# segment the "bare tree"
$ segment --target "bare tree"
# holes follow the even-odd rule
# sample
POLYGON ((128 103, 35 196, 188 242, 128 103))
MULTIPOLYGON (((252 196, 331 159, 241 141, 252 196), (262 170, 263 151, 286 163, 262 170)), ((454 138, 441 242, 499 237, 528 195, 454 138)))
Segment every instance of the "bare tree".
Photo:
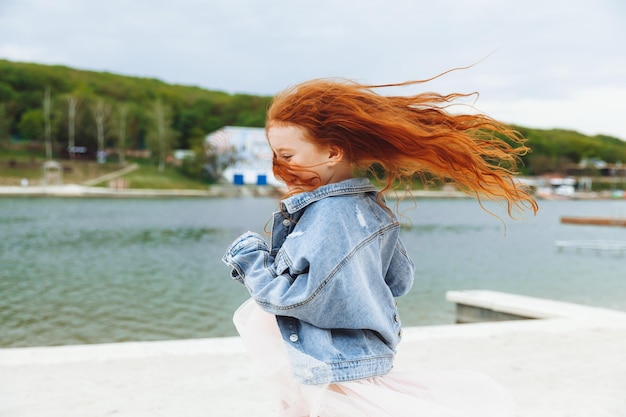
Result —
POLYGON ((52 146, 51 137, 52 133, 51 118, 51 105, 50 88, 46 88, 43 100, 44 122, 44 132, 46 155, 46 159, 51 160, 52 158, 52 146))
POLYGON ((77 97, 71 95, 67 97, 68 107, 68 150, 71 161, 75 156, 75 136, 76 116, 79 100, 77 97))
POLYGON ((109 107, 105 103, 103 99, 99 99, 94 106, 92 110, 96 124, 97 150, 97 159, 99 163, 105 163, 105 122, 110 112, 109 107))
POLYGON ((148 136, 148 143, 152 151, 157 154, 158 160, 158 168, 159 172, 163 172, 165 167, 165 159, 172 146, 176 136, 175 132, 171 128, 171 119, 172 121, 171 110, 159 99, 158 99, 152 103, 152 116, 154 124, 152 129, 148 136))

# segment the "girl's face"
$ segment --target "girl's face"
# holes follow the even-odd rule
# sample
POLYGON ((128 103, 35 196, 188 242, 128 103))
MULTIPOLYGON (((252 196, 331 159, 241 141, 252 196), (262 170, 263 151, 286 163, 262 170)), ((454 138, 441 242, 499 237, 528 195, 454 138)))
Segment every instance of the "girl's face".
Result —
MULTIPOLYGON (((305 138, 305 130, 297 125, 270 125, 267 135, 274 159, 296 169, 289 171, 301 184, 306 184, 315 178, 320 178, 313 183, 318 186, 341 181, 352 177, 352 170, 350 164, 343 160, 343 152, 333 147, 321 147, 305 138)), ((296 185, 287 182, 288 189, 292 189, 296 185)))

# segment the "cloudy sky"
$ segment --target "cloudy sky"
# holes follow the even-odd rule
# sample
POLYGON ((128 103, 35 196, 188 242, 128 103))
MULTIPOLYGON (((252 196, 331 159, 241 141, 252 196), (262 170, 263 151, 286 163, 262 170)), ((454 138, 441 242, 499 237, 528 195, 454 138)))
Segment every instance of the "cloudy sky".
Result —
POLYGON ((0 0, 0 58, 18 61, 65 65, 70 67, 161 79, 168 82, 231 92, 272 95, 285 87, 315 77, 345 77, 368 83, 384 83, 428 78, 449 69, 479 63, 468 70, 457 71, 419 88, 441 92, 481 92, 475 107, 503 121, 530 127, 575 129, 587 134, 608 134, 626 140, 626 4, 624 0, 225 0, 0 0))

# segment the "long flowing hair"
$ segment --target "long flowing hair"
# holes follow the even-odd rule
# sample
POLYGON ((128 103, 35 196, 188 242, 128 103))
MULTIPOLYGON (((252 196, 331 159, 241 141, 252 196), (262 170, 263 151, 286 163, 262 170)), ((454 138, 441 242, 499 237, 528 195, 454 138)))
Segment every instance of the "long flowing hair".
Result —
MULTIPOLYGON (((458 114, 451 113, 449 108, 459 100, 474 95, 455 93, 446 95, 430 92, 408 95, 382 95, 374 91, 388 87, 400 87, 423 83, 430 80, 410 81, 395 84, 367 85, 344 79, 314 79, 289 88, 275 96, 267 114, 266 130, 273 125, 294 125, 304 129, 306 139, 321 146, 337 146, 356 169, 373 172, 384 184, 383 192, 401 187, 408 188, 416 176, 454 183, 463 191, 481 198, 505 201, 510 217, 514 208, 538 210, 537 203, 524 186, 515 178, 520 157, 529 151, 522 136, 505 125, 482 113, 458 114)), ((281 179, 292 178, 294 168, 274 158, 274 174, 281 179)), ((314 177, 309 184, 299 184, 301 189, 314 189, 320 184, 314 177)))

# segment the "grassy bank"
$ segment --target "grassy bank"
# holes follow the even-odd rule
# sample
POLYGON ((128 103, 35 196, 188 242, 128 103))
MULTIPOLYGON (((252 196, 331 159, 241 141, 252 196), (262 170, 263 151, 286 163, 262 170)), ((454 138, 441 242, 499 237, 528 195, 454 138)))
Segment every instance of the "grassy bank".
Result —
MULTIPOLYGON (((174 167, 168 165, 163 172, 159 172, 158 168, 149 161, 142 159, 130 159, 127 163, 137 163, 140 168, 123 176, 127 187, 142 189, 190 189, 195 190, 208 188, 208 184, 186 177, 174 167)), ((46 158, 39 152, 32 152, 22 149, 0 149, 0 186, 20 186, 22 179, 26 179, 30 185, 41 185, 43 177, 43 164, 46 158)), ((98 163, 94 161, 71 160, 56 160, 62 164, 62 180, 64 184, 83 184, 87 182, 122 169, 124 166, 116 162, 98 163)), ((110 184, 105 181, 94 185, 106 187, 110 184)))
POLYGON ((167 166, 163 172, 159 172, 158 167, 144 161, 140 164, 138 169, 124 176, 130 188, 147 189, 178 189, 201 190, 207 190, 208 184, 190 178, 185 176, 174 167, 167 166))

